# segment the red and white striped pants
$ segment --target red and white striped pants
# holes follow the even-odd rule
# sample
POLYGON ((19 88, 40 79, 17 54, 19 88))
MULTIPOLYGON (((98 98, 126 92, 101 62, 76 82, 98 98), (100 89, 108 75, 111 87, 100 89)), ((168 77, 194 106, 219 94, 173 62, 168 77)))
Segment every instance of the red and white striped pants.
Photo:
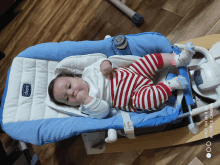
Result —
POLYGON ((171 95, 171 89, 161 81, 158 85, 154 85, 152 79, 156 73, 159 69, 163 68, 163 61, 162 57, 160 53, 154 54, 149 54, 138 60, 127 68, 118 68, 113 71, 110 75, 111 83, 111 89, 112 107, 116 107, 122 110, 130 111, 135 112, 139 109, 143 109, 151 111, 156 109, 158 107, 164 102, 168 100, 171 95))

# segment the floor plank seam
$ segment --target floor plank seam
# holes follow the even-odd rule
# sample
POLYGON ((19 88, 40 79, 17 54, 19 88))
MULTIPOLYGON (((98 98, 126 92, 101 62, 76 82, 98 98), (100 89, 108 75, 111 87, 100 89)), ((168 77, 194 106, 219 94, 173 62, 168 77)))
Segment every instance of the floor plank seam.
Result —
MULTIPOLYGON (((184 22, 184 18, 187 17, 188 13, 189 15, 190 13, 194 8, 195 7, 196 7, 199 2, 198 0, 185 15, 182 19, 173 29, 170 33, 171 35, 179 25, 180 24, 181 24, 183 20, 184 22)), ((173 42, 173 44, 174 44, 174 43, 173 42)))
POLYGON ((180 15, 180 14, 170 10, 171 9, 167 9, 163 7, 161 8, 163 9, 170 12, 175 14, 183 18, 185 16, 180 15))
POLYGON ((216 21, 216 22, 209 30, 205 35, 207 35, 211 30, 212 32, 212 30, 216 25, 220 23, 220 19, 216 21))

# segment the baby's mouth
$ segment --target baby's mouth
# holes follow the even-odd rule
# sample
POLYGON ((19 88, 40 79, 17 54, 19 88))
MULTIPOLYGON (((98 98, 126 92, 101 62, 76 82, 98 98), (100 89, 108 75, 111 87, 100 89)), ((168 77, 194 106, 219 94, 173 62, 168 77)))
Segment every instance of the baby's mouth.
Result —
POLYGON ((79 91, 77 90, 75 92, 74 90, 74 95, 76 98, 76 94, 77 95, 79 91))

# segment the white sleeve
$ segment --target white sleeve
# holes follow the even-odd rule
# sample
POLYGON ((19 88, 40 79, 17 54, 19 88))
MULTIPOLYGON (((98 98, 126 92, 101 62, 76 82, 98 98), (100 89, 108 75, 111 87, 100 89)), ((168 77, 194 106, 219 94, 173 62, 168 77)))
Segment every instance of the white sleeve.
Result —
MULTIPOLYGON (((130 67, 128 66, 135 62, 141 58, 142 58, 142 57, 130 55, 115 55, 108 58, 108 60, 112 62, 112 66, 113 64, 117 67, 130 67)), ((114 68, 113 65, 112 67, 114 68)))
POLYGON ((109 110, 110 108, 107 102, 103 100, 98 99, 100 98, 93 97, 93 99, 89 104, 82 106, 85 108, 86 112, 87 113, 88 113, 91 118, 96 118, 101 119, 107 116, 108 115, 110 110, 109 110))

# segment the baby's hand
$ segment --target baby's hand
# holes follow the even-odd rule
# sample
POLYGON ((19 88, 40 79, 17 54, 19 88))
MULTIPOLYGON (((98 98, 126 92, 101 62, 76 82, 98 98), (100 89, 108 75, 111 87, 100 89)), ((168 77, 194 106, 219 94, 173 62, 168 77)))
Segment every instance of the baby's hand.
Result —
POLYGON ((93 99, 92 97, 88 95, 88 93, 84 90, 80 91, 79 90, 79 94, 78 92, 76 99, 77 98, 78 101, 85 105, 89 104, 93 99))
POLYGON ((76 97, 76 98, 79 102, 84 103, 87 98, 89 97, 88 93, 84 90, 80 90, 82 91, 79 91, 76 97))
POLYGON ((106 60, 102 62, 100 68, 101 71, 103 75, 110 74, 111 73, 113 69, 112 70, 111 62, 107 60, 106 60))

